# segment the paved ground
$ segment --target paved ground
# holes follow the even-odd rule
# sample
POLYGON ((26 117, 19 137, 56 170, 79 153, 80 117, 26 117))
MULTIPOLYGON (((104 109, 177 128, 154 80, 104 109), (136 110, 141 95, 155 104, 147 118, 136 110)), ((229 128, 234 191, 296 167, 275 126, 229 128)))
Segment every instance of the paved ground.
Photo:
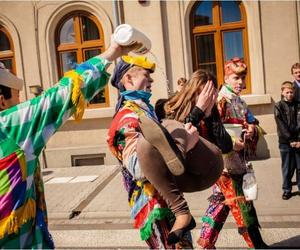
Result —
MULTIPOLYGON (((116 166, 89 166, 87 167, 80 167, 57 169, 48 168, 43 171, 48 209, 50 229, 58 248, 119 249, 130 249, 145 248, 145 244, 139 239, 139 232, 132 229, 132 222, 129 218, 129 211, 127 201, 127 197, 121 182, 121 177, 116 166)), ((295 196, 286 202, 281 199, 281 185, 280 158, 272 158, 267 160, 253 162, 259 188, 259 197, 255 204, 262 227, 262 234, 266 242, 275 248, 300 248, 300 197, 296 191, 295 196)), ((221 233, 217 244, 218 248, 244 248, 247 247, 238 233, 232 217, 229 217, 221 233)), ((211 193, 210 189, 203 192, 186 194, 191 210, 198 223, 197 227, 193 232, 193 238, 197 240, 200 224, 200 217, 207 207, 207 198, 211 193)), ((295 186, 294 191, 298 190, 295 186)))

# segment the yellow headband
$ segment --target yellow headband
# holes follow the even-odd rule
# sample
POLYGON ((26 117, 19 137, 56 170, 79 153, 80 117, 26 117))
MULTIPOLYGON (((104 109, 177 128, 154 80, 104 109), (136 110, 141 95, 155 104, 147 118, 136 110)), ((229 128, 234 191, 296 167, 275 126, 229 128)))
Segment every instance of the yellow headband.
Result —
POLYGON ((141 56, 134 57, 130 56, 126 55, 128 56, 122 56, 122 60, 128 64, 144 68, 145 69, 150 70, 152 74, 155 70, 155 63, 152 62, 145 57, 141 56))

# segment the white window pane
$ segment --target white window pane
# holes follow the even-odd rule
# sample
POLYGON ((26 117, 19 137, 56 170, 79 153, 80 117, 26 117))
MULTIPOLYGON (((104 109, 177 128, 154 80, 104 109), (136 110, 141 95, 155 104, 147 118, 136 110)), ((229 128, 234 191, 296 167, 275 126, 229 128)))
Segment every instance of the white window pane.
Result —
POLYGON ((73 18, 71 18, 67 20, 63 25, 60 32, 60 44, 65 43, 73 43, 75 42, 75 38, 74 25, 73 18))
POLYGON ((242 31, 232 31, 230 32, 224 32, 224 59, 225 61, 229 60, 234 57, 237 57, 244 58, 243 43, 242 35, 242 31))

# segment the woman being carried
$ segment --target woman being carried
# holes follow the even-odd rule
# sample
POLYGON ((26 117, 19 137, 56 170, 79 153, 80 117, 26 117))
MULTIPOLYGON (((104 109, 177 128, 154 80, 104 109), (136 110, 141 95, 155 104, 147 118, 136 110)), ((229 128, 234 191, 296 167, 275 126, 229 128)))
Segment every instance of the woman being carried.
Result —
POLYGON ((193 220, 188 208, 184 209, 179 209, 179 202, 183 197, 183 192, 194 192, 203 190, 215 183, 217 177, 222 172, 223 164, 219 159, 220 151, 217 147, 221 148, 222 152, 225 153, 232 151, 232 144, 231 139, 222 124, 215 103, 217 95, 216 84, 215 78, 207 72, 199 70, 194 73, 183 89, 168 100, 160 101, 156 108, 156 113, 160 115, 162 126, 154 122, 149 119, 141 118, 140 127, 143 133, 144 138, 141 138, 137 148, 137 153, 140 165, 147 178, 163 196, 174 213, 186 215, 177 218, 169 238, 174 242, 180 239, 187 229, 193 229, 189 226, 189 222, 193 220), (172 145, 172 138, 180 150, 184 160, 182 169, 170 159, 169 155, 168 144, 163 142, 165 137, 172 145), (191 134, 196 131, 197 136, 196 144, 191 134), (212 142, 198 136, 199 134, 203 135, 212 142), (167 131, 172 136, 169 138, 167 131), (187 124, 183 125, 186 120, 187 124), (211 142, 215 143, 218 147, 213 144, 211 142), (206 164, 198 164, 202 162, 206 164))

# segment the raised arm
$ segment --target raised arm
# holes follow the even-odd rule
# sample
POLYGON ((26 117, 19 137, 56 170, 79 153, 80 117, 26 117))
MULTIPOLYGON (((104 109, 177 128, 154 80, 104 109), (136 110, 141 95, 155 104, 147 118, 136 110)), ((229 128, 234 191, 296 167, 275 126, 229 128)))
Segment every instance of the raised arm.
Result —
POLYGON ((109 76, 106 70, 111 61, 128 52, 132 48, 124 48, 113 42, 111 46, 103 53, 77 66, 75 70, 67 72, 63 78, 53 87, 44 92, 41 96, 32 99, 11 108, 0 113, 1 130, 3 134, 13 140, 21 149, 26 150, 28 155, 33 155, 38 156, 44 146, 51 136, 74 114, 76 119, 80 120, 83 114, 85 103, 89 101, 106 86, 109 76))

